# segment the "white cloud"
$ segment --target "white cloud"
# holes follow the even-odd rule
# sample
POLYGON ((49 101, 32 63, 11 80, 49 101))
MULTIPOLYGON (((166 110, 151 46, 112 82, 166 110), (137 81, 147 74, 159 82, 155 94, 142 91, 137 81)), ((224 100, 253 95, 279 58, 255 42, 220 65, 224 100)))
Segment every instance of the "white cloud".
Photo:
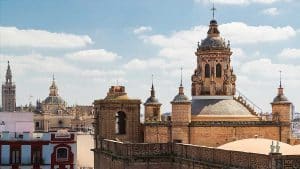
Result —
POLYGON ((143 59, 133 58, 135 59, 130 60, 128 63, 124 64, 124 68, 128 70, 143 70, 153 68, 166 68, 166 65, 165 60, 161 59, 158 58, 145 60, 143 59))
POLYGON ((207 0, 193 0, 197 3, 211 3, 213 2, 217 4, 232 5, 247 5, 252 3, 269 4, 270 4, 281 1, 289 1, 287 0, 213 0, 215 1, 207 0))
POLYGON ((48 48, 72 48, 83 47, 93 43, 90 37, 86 35, 78 35, 63 33, 55 33, 42 30, 27 29, 27 30, 23 29, 19 29, 15 27, 0 27, 0 35, 1 39, 0 43, 0 47, 25 47, 48 48))
POLYGON ((266 9, 261 12, 267 15, 274 16, 279 15, 279 10, 276 8, 268 8, 266 9))
POLYGON ((142 34, 143 33, 152 31, 152 27, 148 26, 142 26, 140 27, 139 27, 133 30, 134 34, 142 34))
POLYGON ((260 25, 258 26, 250 26, 244 23, 240 22, 231 22, 233 23, 222 24, 220 27, 221 35, 223 32, 223 37, 229 39, 236 44, 239 43, 243 44, 246 43, 256 43, 254 44, 265 42, 270 42, 277 41, 286 40, 296 35, 296 30, 294 29, 290 26, 279 27, 265 26, 260 25))
POLYGON ((116 60, 117 59, 121 58, 121 56, 120 56, 115 53, 107 51, 104 49, 96 49, 92 50, 84 50, 69 54, 65 55, 70 59, 78 61, 91 62, 111 62, 116 60))
POLYGON ((283 49, 279 55, 279 58, 286 59, 300 59, 300 49, 290 48, 287 48, 283 49))
POLYGON ((92 69, 90 70, 86 70, 82 71, 81 75, 87 77, 99 77, 97 78, 104 77, 117 77, 125 75, 125 72, 122 70, 104 70, 92 69))

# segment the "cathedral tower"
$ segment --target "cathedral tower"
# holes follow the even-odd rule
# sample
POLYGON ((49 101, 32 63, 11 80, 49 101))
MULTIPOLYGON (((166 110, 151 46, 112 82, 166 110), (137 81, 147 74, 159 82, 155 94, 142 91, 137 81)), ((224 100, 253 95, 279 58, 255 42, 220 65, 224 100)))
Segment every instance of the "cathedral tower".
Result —
POLYGON ((153 82, 152 80, 151 93, 150 97, 146 100, 146 102, 144 103, 145 109, 145 122, 150 122, 161 121, 161 115, 160 108, 162 104, 161 104, 155 96, 155 92, 153 82))
POLYGON ((181 82, 179 88, 179 92, 174 98, 171 102, 172 106, 172 118, 171 116, 172 124, 172 141, 176 142, 189 143, 190 143, 188 132, 189 128, 188 126, 191 121, 191 102, 188 97, 184 94, 184 89, 182 83, 182 72, 181 74, 181 82))
POLYGON ((95 133, 97 136, 97 140, 100 140, 104 138, 122 141, 125 142, 127 141, 132 142, 141 142, 142 140, 141 128, 140 119, 140 107, 141 101, 137 99, 132 99, 128 97, 124 86, 112 86, 104 99, 96 100, 94 101, 95 117, 96 118, 95 125, 95 133))
POLYGON ((278 90, 277 96, 274 98, 272 104, 271 102, 272 108, 272 113, 273 121, 276 121, 280 123, 281 125, 280 136, 279 140, 285 142, 289 143, 289 140, 291 136, 291 124, 293 112, 293 105, 287 98, 284 94, 283 92, 283 88, 280 79, 280 84, 278 90))
POLYGON ((235 85, 236 77, 234 74, 230 64, 231 61, 230 56, 233 54, 230 50, 230 45, 229 40, 227 44, 226 44, 224 39, 220 35, 217 22, 214 18, 210 23, 209 28, 206 39, 202 40, 200 45, 198 41, 198 47, 195 53, 197 57, 197 66, 192 77, 192 89, 191 87, 192 96, 211 95, 216 95, 231 96, 235 94, 235 85))
POLYGON ((7 111, 12 112, 16 110, 16 87, 14 83, 12 81, 12 74, 9 62, 8 60, 8 65, 6 73, 6 80, 4 84, 2 86, 2 111, 7 111))

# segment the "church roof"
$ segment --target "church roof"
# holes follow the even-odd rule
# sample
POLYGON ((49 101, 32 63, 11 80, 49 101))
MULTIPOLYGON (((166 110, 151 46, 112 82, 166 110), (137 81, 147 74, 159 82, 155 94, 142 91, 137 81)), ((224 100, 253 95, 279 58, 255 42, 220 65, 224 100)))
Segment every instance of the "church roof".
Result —
POLYGON ((246 115, 253 116, 253 114, 243 105, 237 101, 233 99, 193 99, 192 102, 192 115, 239 115, 245 116, 246 115))
MULTIPOLYGON (((261 138, 251 138, 249 139, 244 139, 231 142, 228 143, 220 146, 218 148, 227 150, 231 150, 238 151, 254 153, 263 154, 269 154, 271 150, 270 151, 270 146, 272 143, 273 140, 273 145, 276 146, 276 140, 265 139, 261 138)), ((279 146, 280 146, 279 152, 283 154, 284 155, 300 155, 300 146, 294 146, 281 142, 279 142, 279 146)))

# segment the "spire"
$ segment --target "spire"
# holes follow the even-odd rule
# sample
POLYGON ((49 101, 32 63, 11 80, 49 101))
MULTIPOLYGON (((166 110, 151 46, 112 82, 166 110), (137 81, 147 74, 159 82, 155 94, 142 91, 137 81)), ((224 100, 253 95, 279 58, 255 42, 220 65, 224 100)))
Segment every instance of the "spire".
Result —
POLYGON ((279 73, 280 71, 280 83, 279 88, 282 88, 281 77, 281 75, 282 71, 280 69, 279 73))
POLYGON ((282 81, 282 71, 281 70, 279 71, 280 75, 280 81, 278 91, 278 95, 283 95, 282 81))
POLYGON ((183 70, 181 66, 181 78, 180 82, 179 93, 180 95, 184 95, 184 89, 182 83, 182 70, 183 70))
POLYGON ((155 92, 153 82, 153 73, 152 75, 152 80, 151 93, 151 97, 155 97, 155 92))
POLYGON ((8 65, 6 73, 6 83, 11 83, 12 81, 12 74, 9 61, 8 60, 8 65))
POLYGON ((58 89, 55 82, 55 77, 53 73, 52 79, 52 83, 49 89, 50 89, 50 94, 48 95, 53 96, 58 96, 58 89))

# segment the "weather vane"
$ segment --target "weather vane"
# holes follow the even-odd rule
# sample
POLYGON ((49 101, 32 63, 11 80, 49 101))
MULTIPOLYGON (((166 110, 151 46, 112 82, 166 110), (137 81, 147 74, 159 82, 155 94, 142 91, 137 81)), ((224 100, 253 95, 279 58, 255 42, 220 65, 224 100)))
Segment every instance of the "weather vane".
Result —
POLYGON ((213 19, 215 19, 215 14, 216 8, 214 6, 214 2, 213 4, 213 8, 210 9, 213 11, 213 19))

